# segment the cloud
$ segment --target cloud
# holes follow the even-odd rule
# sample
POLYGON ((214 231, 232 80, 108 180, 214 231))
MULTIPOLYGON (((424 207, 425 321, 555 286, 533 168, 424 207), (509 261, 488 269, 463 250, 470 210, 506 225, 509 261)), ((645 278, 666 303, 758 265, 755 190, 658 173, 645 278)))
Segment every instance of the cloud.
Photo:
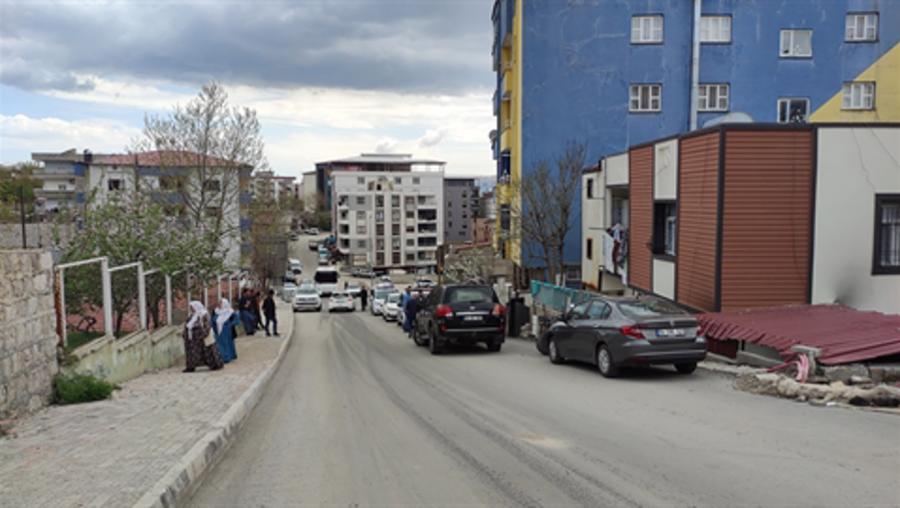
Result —
POLYGON ((300 87, 375 90, 456 95, 492 85, 490 46, 492 34, 490 18, 491 2, 484 0, 432 0, 258 1, 254 2, 162 0, 151 2, 37 2, 21 0, 4 0, 0 8, 0 40, 3 50, 0 79, 4 83, 26 89, 70 91, 89 88, 92 83, 77 78, 84 73, 110 79, 162 80, 195 86, 212 79, 254 87, 295 88, 300 87))
POLYGON ((381 137, 378 141, 374 149, 375 153, 383 154, 388 153, 395 153, 399 145, 399 141, 393 138, 389 137, 381 137))
POLYGON ((14 115, 0 115, 0 160, 7 162, 30 160, 30 153, 36 151, 63 151, 70 148, 89 149, 95 152, 120 152, 125 150, 140 133, 139 129, 116 122, 99 119, 92 119, 77 121, 68 121, 53 117, 35 118, 20 114, 14 115))
POLYGON ((419 147, 424 148, 432 147, 438 145, 443 139, 445 135, 445 131, 442 129, 429 129, 423 136, 419 138, 417 143, 419 147))

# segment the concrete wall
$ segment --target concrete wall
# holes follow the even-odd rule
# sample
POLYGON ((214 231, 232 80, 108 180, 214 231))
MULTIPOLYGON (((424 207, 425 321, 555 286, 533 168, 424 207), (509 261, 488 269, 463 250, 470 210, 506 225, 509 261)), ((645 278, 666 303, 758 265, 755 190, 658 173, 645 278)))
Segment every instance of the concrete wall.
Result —
POLYGON ((52 378, 58 371, 57 348, 58 338, 55 332, 55 318, 52 277, 52 261, 50 253, 34 250, 0 250, 0 419, 18 417, 36 410, 49 403, 52 395, 52 378))
POLYGON ((76 362, 62 369, 69 373, 85 373, 100 377, 114 383, 121 383, 137 377, 147 372, 168 368, 180 362, 184 355, 183 340, 181 336, 182 327, 178 325, 161 328, 152 332, 140 331, 118 340, 108 336, 96 340, 82 346, 71 353, 76 362))
POLYGON ((815 223, 813 262, 812 303, 825 303, 838 302, 860 309, 900 314, 900 275, 892 274, 873 275, 874 224, 875 194, 900 193, 900 128, 830 128, 820 127, 818 131, 817 151, 818 169, 816 174, 815 223))
POLYGON ((652 262, 652 286, 653 293, 664 297, 673 300, 675 299, 675 263, 672 261, 654 258, 652 262))
POLYGON ((613 186, 628 185, 629 181, 629 153, 627 152, 621 154, 610 156, 604 159, 604 170, 606 177, 606 186, 613 186))

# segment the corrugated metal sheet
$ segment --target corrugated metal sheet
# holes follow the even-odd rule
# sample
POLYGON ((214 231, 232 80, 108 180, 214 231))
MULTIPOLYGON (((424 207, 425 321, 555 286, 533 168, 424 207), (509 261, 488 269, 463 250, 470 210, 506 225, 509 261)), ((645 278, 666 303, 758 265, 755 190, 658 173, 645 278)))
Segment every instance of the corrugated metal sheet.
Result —
POLYGON ((629 158, 629 219, 630 223, 628 265, 628 283, 632 286, 647 291, 652 291, 651 270, 652 256, 650 246, 653 230, 653 145, 631 150, 629 158))
POLYGON ((721 310, 808 303, 808 291, 811 206, 811 182, 813 167, 813 131, 726 130, 724 168, 724 206, 722 219, 721 310))
POLYGON ((679 303, 701 310, 715 310, 715 282, 717 223, 719 143, 719 132, 683 139, 680 143, 680 157, 678 191, 676 288, 676 299, 679 303))
POLYGON ((702 333, 712 340, 741 340, 775 348, 786 361, 796 356, 789 348, 798 344, 820 348, 822 352, 818 360, 822 364, 831 365, 865 361, 890 355, 900 354, 900 316, 861 311, 840 305, 804 305, 785 307, 752 309, 741 311, 701 314, 699 318, 702 333))

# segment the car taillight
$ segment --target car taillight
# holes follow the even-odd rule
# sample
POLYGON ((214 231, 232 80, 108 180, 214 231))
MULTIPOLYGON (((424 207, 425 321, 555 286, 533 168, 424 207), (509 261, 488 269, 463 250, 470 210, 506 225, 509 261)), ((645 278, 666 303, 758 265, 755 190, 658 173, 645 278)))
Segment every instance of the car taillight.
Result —
POLYGON ((645 337, 641 330, 634 326, 628 325, 620 328, 620 333, 625 336, 634 339, 640 340, 645 339, 645 337))
POLYGON ((442 304, 436 308, 435 317, 439 318, 452 317, 453 315, 453 311, 451 307, 447 305, 442 304))
POLYGON ((506 310, 504 306, 500 304, 495 304, 493 308, 492 313, 493 316, 502 317, 505 315, 505 310, 506 310))

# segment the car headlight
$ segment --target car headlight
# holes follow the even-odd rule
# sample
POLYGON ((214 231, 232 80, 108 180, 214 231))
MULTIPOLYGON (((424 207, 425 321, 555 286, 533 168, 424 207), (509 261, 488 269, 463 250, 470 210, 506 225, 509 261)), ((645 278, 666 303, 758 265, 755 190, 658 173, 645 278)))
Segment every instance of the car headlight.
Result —
POLYGON ((696 342, 701 343, 706 343, 706 339, 705 336, 701 335, 698 335, 695 340, 696 342))

